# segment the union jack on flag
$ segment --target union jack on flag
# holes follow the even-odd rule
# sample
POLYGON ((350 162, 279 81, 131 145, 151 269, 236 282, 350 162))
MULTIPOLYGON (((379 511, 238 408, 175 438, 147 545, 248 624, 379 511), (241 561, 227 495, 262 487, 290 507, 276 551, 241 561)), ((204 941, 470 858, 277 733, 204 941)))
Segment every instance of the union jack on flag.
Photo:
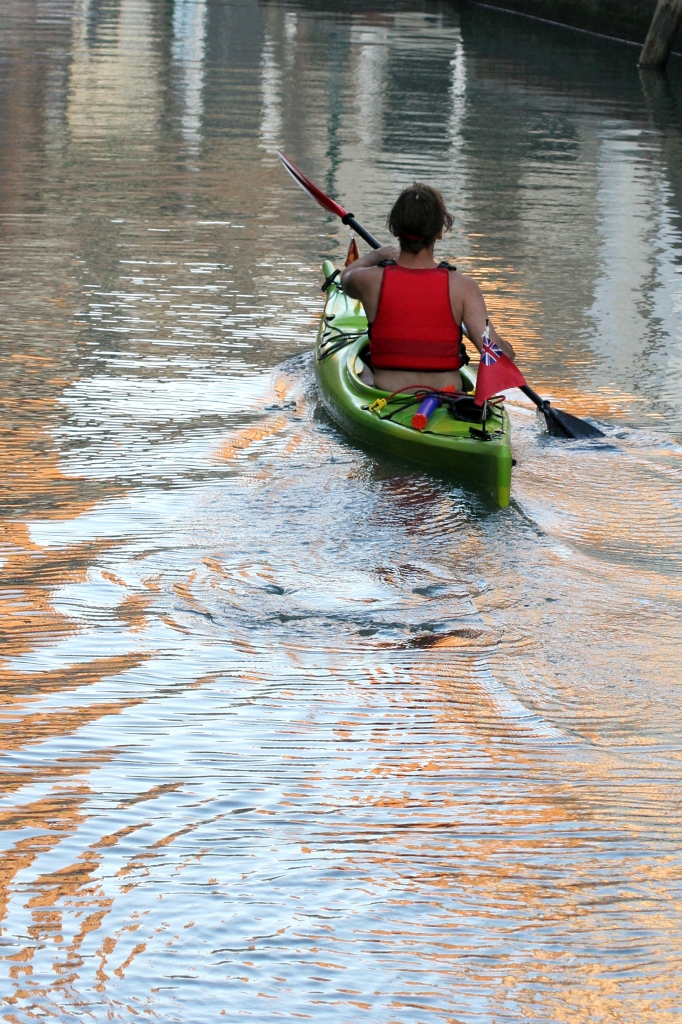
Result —
POLYGON ((485 338, 483 344, 481 354, 481 361, 484 365, 489 366, 493 365, 503 354, 500 348, 492 341, 488 338, 485 338))

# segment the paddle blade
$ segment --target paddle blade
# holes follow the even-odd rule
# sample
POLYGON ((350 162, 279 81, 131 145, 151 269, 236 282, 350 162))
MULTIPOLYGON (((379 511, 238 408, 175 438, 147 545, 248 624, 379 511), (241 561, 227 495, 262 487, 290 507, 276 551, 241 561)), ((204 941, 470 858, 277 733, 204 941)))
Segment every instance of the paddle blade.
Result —
POLYGON ((563 411, 554 408, 528 385, 524 384, 520 389, 523 393, 527 395, 544 415, 548 432, 555 437, 578 439, 596 438, 605 436, 601 430, 589 423, 563 411))
POLYGON ((341 218, 345 217, 347 213, 345 209, 329 197, 310 181, 286 156, 283 152, 278 150, 277 154, 284 167, 299 187, 327 211, 341 218))
POLYGON ((599 429, 588 422, 565 412, 554 408, 547 403, 541 410, 544 414, 548 431, 552 436, 565 438, 580 439, 587 439, 605 437, 604 433, 599 429))

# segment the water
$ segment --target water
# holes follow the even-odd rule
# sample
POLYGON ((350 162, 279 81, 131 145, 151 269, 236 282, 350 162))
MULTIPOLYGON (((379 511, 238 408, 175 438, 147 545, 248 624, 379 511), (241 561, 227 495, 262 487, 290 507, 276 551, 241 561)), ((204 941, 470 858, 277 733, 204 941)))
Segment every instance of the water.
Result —
POLYGON ((382 1024, 679 1020, 682 889, 680 789, 682 288, 681 65, 672 62, 667 79, 638 73, 632 49, 464 4, 288 2, 152 0, 5 0, 0 15, 0 235, 3 715, 0 994, 4 1021, 257 1020, 373 1021, 382 1024), (273 152, 280 146, 379 236, 395 191, 416 176, 443 188, 457 221, 441 252, 478 278, 532 385, 568 410, 597 418, 607 443, 564 443, 548 438, 525 399, 511 398, 516 459, 512 506, 501 513, 479 494, 355 447, 326 419, 317 399, 309 354, 320 310, 320 261, 344 255, 347 231, 312 205, 283 173, 273 152))

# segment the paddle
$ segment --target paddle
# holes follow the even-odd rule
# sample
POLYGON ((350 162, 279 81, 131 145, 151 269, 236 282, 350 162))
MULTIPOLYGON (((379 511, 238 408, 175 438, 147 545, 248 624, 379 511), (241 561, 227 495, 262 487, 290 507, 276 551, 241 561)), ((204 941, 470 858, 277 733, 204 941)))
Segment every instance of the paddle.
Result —
POLYGON ((547 399, 542 399, 530 386, 526 385, 519 389, 529 397, 544 415, 548 433, 556 437, 579 439, 586 439, 604 437, 604 433, 598 428, 587 422, 561 410, 553 408, 547 399))
MULTIPOLYGON (((605 436, 601 430, 586 421, 552 407, 549 401, 540 397, 533 389, 526 385, 519 389, 530 398, 544 415, 548 433, 557 437, 579 439, 593 438, 605 436)), ((301 189, 327 211, 339 217, 344 224, 348 225, 374 249, 381 249, 381 244, 357 222, 354 216, 329 197, 316 186, 287 158, 283 152, 278 150, 277 154, 284 167, 301 189)))
POLYGON ((374 249, 381 249, 381 244, 355 220, 354 216, 320 190, 287 158, 283 152, 278 150, 277 154, 284 167, 298 185, 321 206, 329 212, 339 217, 344 224, 348 225, 374 249))

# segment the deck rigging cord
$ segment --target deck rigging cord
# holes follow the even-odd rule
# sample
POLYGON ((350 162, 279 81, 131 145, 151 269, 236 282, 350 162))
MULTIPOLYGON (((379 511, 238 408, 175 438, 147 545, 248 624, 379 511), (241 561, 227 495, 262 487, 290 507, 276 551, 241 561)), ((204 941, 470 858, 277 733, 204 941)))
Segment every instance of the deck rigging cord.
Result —
POLYGON ((324 315, 325 326, 325 330, 323 339, 320 344, 318 360, 322 361, 341 349, 367 335, 367 331, 349 331, 336 326, 331 322, 335 317, 324 315))
POLYGON ((466 422, 483 424, 482 430, 469 429, 471 434, 481 440, 490 440, 504 432, 500 430, 491 431, 485 430, 485 424, 491 416, 503 422, 502 411, 505 396, 496 396, 481 407, 474 405, 472 394, 462 391, 444 391, 424 385, 408 385, 392 393, 386 398, 379 398, 365 408, 376 415, 382 420, 395 421, 395 417, 412 407, 417 406, 429 395, 437 397, 455 419, 466 422), (390 406, 397 406, 386 413, 382 415, 384 409, 390 406))

